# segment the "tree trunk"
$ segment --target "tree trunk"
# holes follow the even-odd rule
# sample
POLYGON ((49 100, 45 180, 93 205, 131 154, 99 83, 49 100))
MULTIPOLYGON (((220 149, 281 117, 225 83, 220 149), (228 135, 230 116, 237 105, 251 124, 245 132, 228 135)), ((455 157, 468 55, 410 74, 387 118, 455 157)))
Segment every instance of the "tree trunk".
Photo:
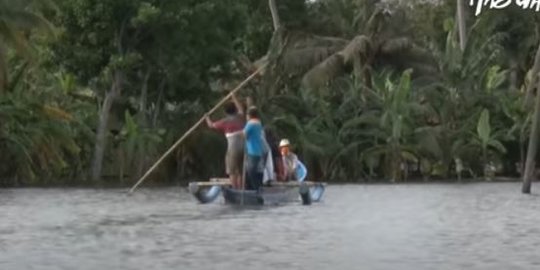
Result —
POLYGON ((6 91, 8 83, 7 69, 6 52, 2 43, 0 43, 0 95, 4 93, 6 91))
POLYGON ((520 134, 520 138, 519 142, 520 152, 519 171, 520 177, 523 177, 524 175, 524 168, 526 157, 526 153, 525 149, 526 145, 527 142, 525 141, 527 140, 526 135, 525 126, 521 129, 520 134))
MULTIPOLYGON (((278 90, 281 89, 282 83, 280 75, 278 71, 281 69, 280 62, 284 50, 287 44, 288 39, 286 31, 282 28, 280 28, 273 33, 270 43, 267 55, 268 66, 262 74, 262 78, 260 87, 256 94, 259 100, 268 100, 271 96, 275 95, 278 90)), ((259 104, 262 106, 263 104, 259 104)))
POLYGON ((466 46, 466 27, 465 16, 464 11, 465 13, 464 7, 463 0, 457 0, 457 7, 458 27, 459 36, 460 48, 463 52, 464 51, 466 46))
POLYGON ((101 179, 102 166, 103 158, 106 145, 106 137, 108 129, 108 126, 107 126, 113 102, 113 92, 108 92, 104 100, 100 114, 99 118, 99 122, 96 134, 96 141, 95 146, 93 163, 92 167, 91 176, 92 181, 97 181, 101 179))
POLYGON ((539 46, 536 53, 536 54, 533 66, 531 70, 531 76, 529 84, 527 85, 526 94, 523 106, 527 108, 533 95, 533 90, 535 87, 538 80, 538 74, 540 71, 540 44, 539 46))
MULTIPOLYGON (((269 5, 274 25, 274 30, 266 56, 268 64, 263 73, 261 73, 262 77, 260 87, 256 94, 259 100, 267 100, 276 93, 277 89, 280 89, 282 81, 278 70, 280 70, 280 59, 284 50, 288 40, 286 31, 280 24, 278 11, 275 0, 269 0, 269 5)), ((264 111, 264 104, 260 104, 263 108, 259 108, 264 111)))
POLYGON ((511 57, 509 61, 511 62, 509 63, 510 69, 510 76, 509 74, 510 90, 514 92, 515 92, 519 90, 518 79, 519 64, 517 60, 513 57, 511 57))
POLYGON ((119 167, 119 179, 120 183, 123 183, 124 177, 124 161, 125 157, 124 153, 121 148, 118 149, 119 167))
POLYGON ((141 89, 141 93, 139 103, 139 111, 140 115, 139 116, 139 120, 141 124, 146 124, 146 108, 147 104, 148 88, 148 83, 150 75, 150 70, 148 70, 145 75, 143 82, 143 84, 141 89))
POLYGON ((539 137, 538 129, 540 117, 540 93, 536 93, 535 102, 534 113, 532 121, 531 132, 529 138, 529 143, 527 152, 527 156, 523 178, 522 193, 529 194, 531 193, 531 185, 532 181, 535 176, 535 167, 536 163, 535 161, 537 152, 538 144, 538 135, 539 137))
POLYGON ((269 5, 272 17, 274 29, 274 31, 277 31, 280 27, 280 21, 278 11, 275 0, 269 0, 269 5))
POLYGON ((91 177, 92 181, 97 181, 101 178, 103 159, 106 147, 108 128, 108 123, 111 111, 112 106, 116 97, 120 94, 121 90, 120 83, 120 73, 117 71, 114 76, 112 84, 111 89, 106 95, 101 109, 97 131, 96 138, 92 168, 91 173, 91 177))
MULTIPOLYGON (((148 87, 148 83, 150 76, 150 70, 148 70, 145 75, 143 85, 141 89, 141 92, 139 106, 139 118, 138 116, 139 127, 143 129, 147 127, 146 110, 147 105, 148 87)), ((146 150, 144 146, 145 142, 139 142, 143 145, 139 145, 136 156, 136 161, 135 176, 135 180, 139 179, 143 173, 143 169, 145 166, 145 150, 146 150)))
POLYGON ((166 81, 167 80, 163 79, 159 87, 159 92, 157 100, 155 105, 155 109, 152 121, 152 126, 153 128, 157 128, 158 119, 160 112, 161 105, 163 94, 165 87, 166 81))

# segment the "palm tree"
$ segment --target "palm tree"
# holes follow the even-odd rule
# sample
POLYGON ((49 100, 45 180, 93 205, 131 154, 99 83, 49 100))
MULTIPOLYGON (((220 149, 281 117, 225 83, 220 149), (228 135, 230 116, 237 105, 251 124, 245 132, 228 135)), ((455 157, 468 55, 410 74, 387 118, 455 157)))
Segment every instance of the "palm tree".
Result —
MULTIPOLYGON (((501 62, 505 63, 510 69, 510 75, 511 89, 518 90, 522 84, 526 75, 531 68, 532 61, 534 58, 534 52, 537 48, 540 35, 537 28, 531 25, 538 26, 540 22, 540 17, 536 12, 524 10, 517 6, 512 5, 502 10, 488 10, 478 18, 475 24, 477 29, 475 35, 490 35, 494 32, 503 37, 499 42, 504 52, 503 58, 501 62)), ((532 94, 528 87, 528 99, 531 100, 532 94)), ((538 65, 534 65, 533 69, 538 69, 538 65)), ((532 75, 536 72, 530 72, 532 75)))
POLYGON ((371 140, 359 135, 360 126, 369 121, 369 117, 362 114, 363 108, 360 104, 364 104, 361 93, 364 86, 352 77, 340 80, 332 87, 333 91, 316 92, 312 91, 291 92, 274 96, 262 107, 264 111, 272 111, 273 117, 264 117, 265 125, 277 130, 278 136, 289 138, 296 148, 297 153, 310 169, 312 177, 319 178, 349 180, 360 179, 364 172, 360 158, 361 150, 370 146, 371 140))
MULTIPOLYGON (((387 14, 385 10, 381 9, 374 9, 372 16, 364 23, 366 25, 361 34, 356 36, 340 49, 336 51, 321 62, 312 67, 303 77, 303 84, 309 88, 317 88, 325 85, 329 82, 351 69, 357 77, 362 78, 367 87, 371 87, 372 80, 371 73, 375 68, 386 67, 390 67, 399 69, 414 68, 415 75, 422 74, 429 74, 436 71, 433 59, 430 54, 417 46, 409 39, 405 37, 400 37, 399 33, 391 27, 395 24, 391 15, 387 14)), ((333 44, 339 45, 340 41, 333 44)))
POLYGON ((0 0, 0 94, 6 90, 8 86, 7 48, 12 48, 22 55, 28 57, 31 51, 31 47, 29 43, 29 30, 38 29, 52 30, 51 24, 41 15, 36 10, 46 4, 50 5, 51 1, 17 0, 19 1, 0 0))
POLYGON ((404 178, 401 165, 417 161, 416 147, 413 143, 413 133, 418 114, 424 114, 424 108, 415 101, 415 96, 411 90, 411 70, 407 70, 401 77, 396 78, 390 73, 374 74, 374 89, 367 89, 356 77, 338 80, 331 85, 332 91, 315 92, 305 91, 296 95, 290 94, 277 96, 272 99, 269 110, 280 116, 266 121, 281 131, 283 135, 295 141, 302 158, 306 160, 311 169, 320 173, 319 177, 331 179, 358 179, 363 176, 374 177, 376 169, 385 172, 386 176, 396 181, 404 178))
POLYGON ((474 161, 465 153, 470 150, 469 140, 471 133, 477 125, 476 116, 481 113, 479 108, 487 107, 494 112, 501 111, 500 106, 493 106, 504 99, 508 93, 504 91, 508 72, 495 65, 495 60, 499 59, 501 35, 497 34, 489 36, 477 34, 484 26, 479 23, 472 26, 470 30, 472 34, 462 50, 459 43, 455 38, 456 30, 453 19, 448 19, 445 24, 446 29, 448 32, 445 46, 435 52, 438 62, 440 73, 423 81, 424 86, 419 88, 420 95, 430 109, 429 117, 427 125, 418 127, 416 133, 419 143, 419 151, 427 158, 430 163, 438 164, 441 176, 448 177, 452 163, 457 159, 465 161, 466 164, 474 161))
POLYGON ((282 26, 274 32, 267 54, 254 64, 270 61, 269 67, 264 74, 262 82, 262 89, 258 93, 267 99, 274 95, 282 93, 288 89, 296 89, 302 86, 311 89, 321 88, 337 78, 352 72, 358 78, 362 78, 365 84, 370 87, 372 81, 371 74, 373 70, 388 66, 402 70, 413 67, 416 75, 433 73, 436 69, 436 64, 430 54, 416 45, 409 39, 400 34, 403 27, 406 23, 406 18, 397 14, 392 15, 384 8, 378 5, 380 0, 344 1, 322 1, 321 4, 341 10, 354 10, 357 15, 345 16, 350 22, 343 23, 343 18, 339 19, 337 25, 347 28, 336 34, 343 33, 347 36, 323 36, 286 29, 282 26))
POLYGON ((0 129, 0 150, 3 154, 0 160, 2 164, 8 164, 7 168, 11 168, 15 170, 7 173, 17 179, 35 180, 37 174, 44 178, 52 174, 57 174, 67 169, 67 160, 77 160, 81 149, 75 141, 74 119, 72 115, 61 109, 50 105, 44 106, 43 101, 38 95, 9 94, 0 97, 0 117, 2 125, 0 129))

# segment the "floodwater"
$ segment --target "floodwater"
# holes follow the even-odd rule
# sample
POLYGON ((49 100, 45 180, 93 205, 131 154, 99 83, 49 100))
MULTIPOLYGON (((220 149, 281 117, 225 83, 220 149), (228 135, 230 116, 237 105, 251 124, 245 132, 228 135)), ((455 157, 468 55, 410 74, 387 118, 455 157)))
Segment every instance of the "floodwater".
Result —
POLYGON ((81 270, 112 269, 209 269, 310 269, 397 269, 402 270, 439 269, 540 269, 540 197, 520 195, 520 183, 494 183, 486 184, 349 185, 331 186, 327 188, 323 202, 309 206, 297 204, 259 209, 237 209, 218 202, 201 206, 182 188, 157 189, 140 189, 131 196, 126 196, 126 190, 58 189, 16 189, 0 190, 0 270, 51 269, 76 269, 81 270))

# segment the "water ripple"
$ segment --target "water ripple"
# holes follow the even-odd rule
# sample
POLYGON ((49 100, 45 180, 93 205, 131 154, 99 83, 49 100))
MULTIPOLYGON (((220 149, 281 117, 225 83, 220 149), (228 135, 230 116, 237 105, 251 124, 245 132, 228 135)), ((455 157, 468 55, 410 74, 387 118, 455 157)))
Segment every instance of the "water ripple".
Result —
POLYGON ((85 270, 104 269, 135 270, 142 269, 361 269, 537 269, 540 265, 540 258, 536 253, 540 244, 540 238, 535 237, 540 231, 540 196, 524 196, 519 193, 519 184, 505 183, 480 184, 384 185, 361 186, 355 185, 329 186, 323 203, 306 206, 295 204, 285 206, 254 209, 238 209, 218 203, 206 205, 197 204, 184 189, 142 189, 130 197, 122 190, 57 189, 0 189, 0 270, 44 269, 78 269, 85 270))

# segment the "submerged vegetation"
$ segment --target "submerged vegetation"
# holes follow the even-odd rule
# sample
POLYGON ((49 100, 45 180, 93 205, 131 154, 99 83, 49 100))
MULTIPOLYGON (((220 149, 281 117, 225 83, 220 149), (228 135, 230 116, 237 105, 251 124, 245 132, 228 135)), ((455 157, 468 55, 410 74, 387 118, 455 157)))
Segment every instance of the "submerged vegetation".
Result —
MULTIPOLYGON (((540 14, 512 7, 500 10, 484 10, 480 16, 474 16, 474 7, 463 6, 464 12, 459 16, 455 1, 301 0, 276 0, 273 15, 266 1, 234 0, 167 1, 163 0, 94 0, 18 1, 0 0, 0 186, 87 184, 132 184, 169 147, 224 95, 265 61, 270 63, 266 71, 240 93, 252 96, 261 108, 264 123, 280 137, 288 137, 310 170, 309 177, 329 181, 398 181, 480 177, 490 180, 496 175, 519 176, 523 169, 529 141, 540 59, 534 59, 539 42, 540 14)), ((201 127, 152 175, 154 182, 171 183, 189 179, 223 176, 225 141, 219 134, 201 127)))

